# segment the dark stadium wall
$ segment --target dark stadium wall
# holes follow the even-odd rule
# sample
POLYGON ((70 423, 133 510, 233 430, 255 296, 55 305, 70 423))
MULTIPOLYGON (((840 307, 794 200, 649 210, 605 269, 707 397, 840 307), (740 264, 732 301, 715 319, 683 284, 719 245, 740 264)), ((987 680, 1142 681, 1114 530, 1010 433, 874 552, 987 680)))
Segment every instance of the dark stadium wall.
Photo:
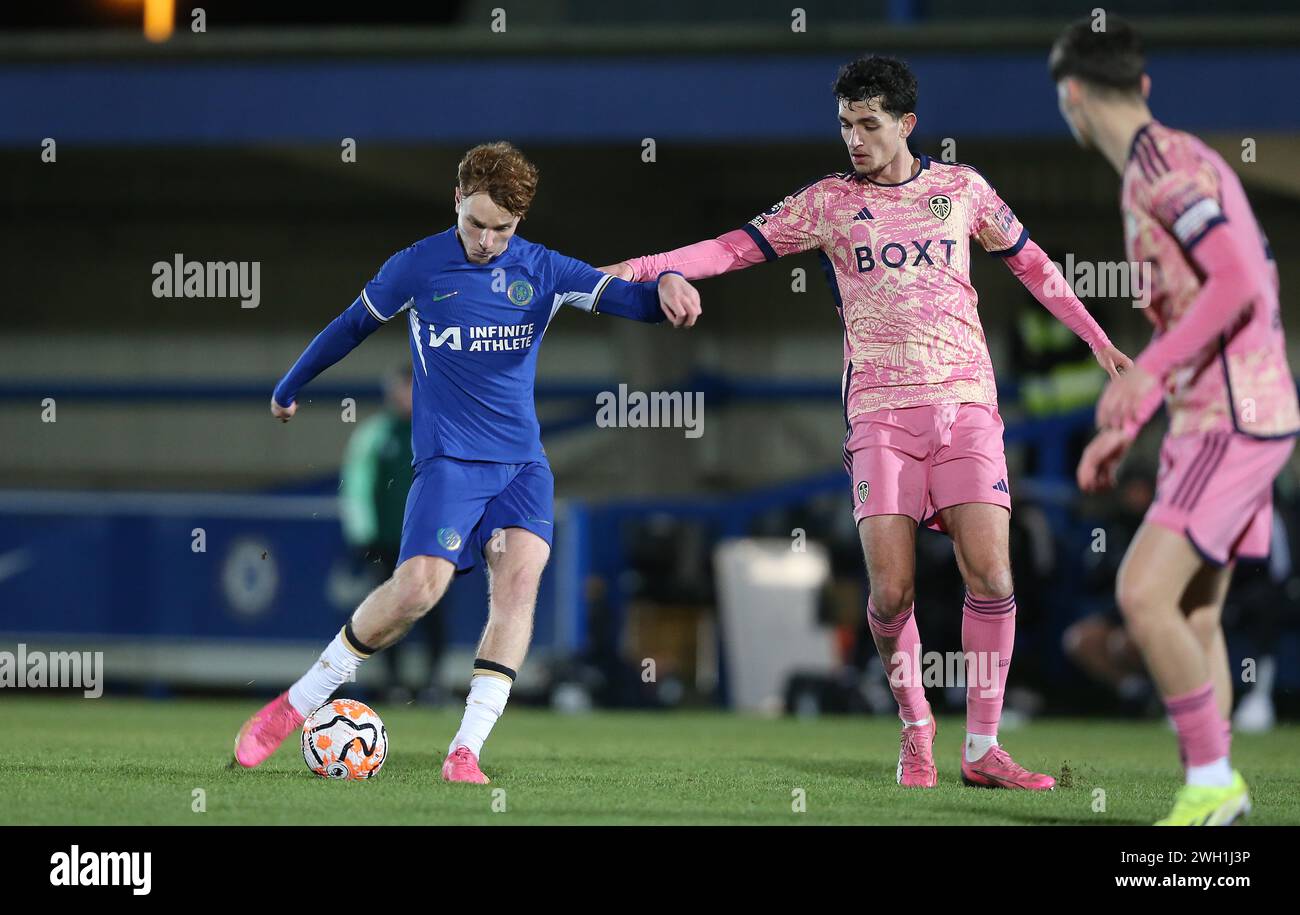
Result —
MULTIPOLYGON (((581 57, 553 57, 537 52, 475 55, 463 49, 421 56, 261 58, 238 54, 203 60, 204 44, 192 41, 172 45, 175 55, 146 60, 30 61, 0 68, 0 97, 12 101, 0 126, 0 145, 25 145, 48 136, 79 144, 234 146, 289 142, 337 142, 343 136, 370 142, 475 142, 508 118, 512 135, 526 142, 638 142, 647 135, 663 142, 727 142, 758 136, 765 142, 807 142, 821 136, 834 112, 830 86, 839 67, 872 39, 864 32, 848 49, 827 51, 819 42, 792 39, 781 53, 653 53, 648 46, 617 56, 588 45, 581 57), (484 98, 509 100, 499 108, 483 105, 484 98)), ((1049 36, 1031 49, 898 50, 885 44, 868 50, 906 54, 922 86, 917 112, 921 120, 957 137, 1063 136, 1055 95, 1045 70, 1049 36)), ((1300 81, 1300 60, 1290 48, 1156 49, 1147 56, 1157 108, 1170 121, 1194 130, 1300 129, 1300 111, 1277 94, 1300 81), (1247 67, 1256 86, 1278 88, 1242 93, 1239 74, 1247 67), (1196 93, 1175 90, 1195 85, 1196 93)))
MULTIPOLYGON (((77 327, 87 333, 172 330, 261 333, 309 329, 347 305, 385 257, 411 241, 450 226, 455 167, 463 147, 362 147, 355 164, 344 164, 333 147, 207 150, 165 149, 67 151, 53 169, 28 154, 0 152, 0 186, 12 230, 0 255, 12 294, 43 307, 12 309, 8 327, 15 331, 77 327), (179 253, 196 260, 257 260, 264 286, 258 309, 241 309, 234 301, 157 299, 151 265, 179 253)), ((542 170, 540 192, 519 234, 597 264, 680 245, 733 229, 811 179, 845 168, 842 149, 833 134, 816 144, 661 145, 655 163, 642 162, 640 145, 563 146, 523 145, 542 170)), ((1065 142, 956 140, 955 159, 976 166, 987 176, 1051 255, 1117 261, 1123 257, 1117 178, 1100 159, 1065 142)), ((700 333, 762 331, 754 318, 792 330, 804 326, 810 311, 791 307, 790 269, 818 264, 807 255, 706 283, 709 299, 745 301, 745 308, 714 309, 700 333)), ((1246 171, 1247 188, 1281 265, 1283 281, 1300 276, 1300 216, 1287 198, 1253 185, 1246 171)), ((993 309, 1017 289, 995 260, 973 257, 983 308, 993 309)), ((819 269, 809 274, 807 298, 829 302, 819 269)), ((942 155, 943 139, 923 136, 913 143, 914 151, 942 155)), ((1265 138, 1258 155, 1273 153, 1265 138)))

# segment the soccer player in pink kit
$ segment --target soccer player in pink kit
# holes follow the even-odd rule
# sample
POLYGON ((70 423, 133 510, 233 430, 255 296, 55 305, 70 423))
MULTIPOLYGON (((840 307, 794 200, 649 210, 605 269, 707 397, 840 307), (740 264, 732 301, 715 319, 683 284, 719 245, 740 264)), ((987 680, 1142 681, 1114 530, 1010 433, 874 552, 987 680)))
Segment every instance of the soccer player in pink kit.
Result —
POLYGON ((1054 778, 1021 768, 998 744, 997 733, 1014 636, 1015 605, 1008 547, 1010 499, 994 376, 969 277, 971 239, 1003 261, 1040 302, 1090 345, 1101 365, 1112 375, 1132 364, 1109 341, 1011 211, 976 169, 912 155, 906 140, 916 125, 916 80, 905 63, 873 55, 846 65, 834 85, 841 133, 853 168, 811 182, 736 231, 700 243, 603 268, 629 279, 675 268, 694 280, 818 248, 844 329, 843 398, 847 429, 844 457, 870 582, 867 617, 903 719, 897 781, 907 787, 934 787, 938 778, 931 748, 936 726, 922 686, 918 629, 913 615, 916 531, 920 523, 949 533, 966 587, 962 635, 967 661, 967 732, 961 766, 962 780, 976 786, 1040 790, 1054 788, 1054 778))
POLYGON ((1132 28, 1110 16, 1105 32, 1093 32, 1089 20, 1070 26, 1051 50, 1050 65, 1063 116, 1080 142, 1097 149, 1121 174, 1127 258, 1155 265, 1147 313, 1157 332, 1130 372, 1108 384, 1097 407, 1100 431, 1082 456, 1077 477, 1083 490, 1107 488, 1137 431, 1166 397, 1170 426, 1163 443, 1156 498, 1125 557, 1116 581, 1117 602, 1173 720, 1186 768, 1186 782, 1169 817, 1157 825, 1222 825, 1250 812, 1246 783, 1229 763, 1231 681, 1220 616, 1235 557, 1264 557, 1270 550, 1272 482, 1291 455, 1300 417, 1281 324, 1277 268, 1237 177, 1220 156, 1195 137, 1155 122, 1146 103, 1150 87, 1139 38, 1132 28))

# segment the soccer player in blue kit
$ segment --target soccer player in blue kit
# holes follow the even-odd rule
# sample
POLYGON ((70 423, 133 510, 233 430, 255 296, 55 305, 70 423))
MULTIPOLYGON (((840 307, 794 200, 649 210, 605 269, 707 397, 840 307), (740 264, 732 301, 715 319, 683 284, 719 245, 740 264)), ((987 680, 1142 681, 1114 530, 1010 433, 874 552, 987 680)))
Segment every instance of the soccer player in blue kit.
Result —
POLYGON ((454 574, 467 571, 485 557, 489 583, 489 618, 476 653, 465 713, 441 770, 447 781, 487 783, 478 761, 485 740, 505 707, 512 683, 528 649, 539 580, 550 553, 553 521, 553 476, 542 448, 533 397, 538 350, 546 329, 561 305, 653 323, 669 318, 675 326, 692 326, 700 312, 698 292, 678 273, 664 273, 653 282, 629 283, 514 235, 537 190, 537 169, 512 145, 500 142, 471 148, 459 165, 455 195, 457 225, 392 255, 353 304, 315 338, 275 389, 270 410, 284 422, 296 413, 298 390, 394 318, 409 325, 415 381, 413 416, 414 479, 407 500, 398 566, 391 578, 368 595, 316 662, 295 684, 252 716, 238 732, 234 761, 249 769, 260 764, 372 654, 397 642, 443 595, 454 574))

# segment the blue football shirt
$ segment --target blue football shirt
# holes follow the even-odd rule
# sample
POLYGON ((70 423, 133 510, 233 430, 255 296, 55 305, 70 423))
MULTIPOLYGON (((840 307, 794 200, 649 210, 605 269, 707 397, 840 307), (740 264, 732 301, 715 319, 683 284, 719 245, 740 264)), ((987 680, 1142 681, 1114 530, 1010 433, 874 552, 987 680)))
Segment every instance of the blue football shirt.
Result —
POLYGON ((276 402, 288 407, 302 386, 346 354, 379 325, 400 320, 407 325, 414 370, 412 440, 415 463, 435 456, 504 463, 525 463, 543 458, 534 401, 536 366, 541 338, 560 307, 566 304, 593 313, 605 311, 648 322, 662 321, 656 283, 627 283, 582 262, 515 235, 504 252, 483 265, 468 261, 454 227, 417 242, 390 257, 354 303, 315 339, 275 390, 276 402))

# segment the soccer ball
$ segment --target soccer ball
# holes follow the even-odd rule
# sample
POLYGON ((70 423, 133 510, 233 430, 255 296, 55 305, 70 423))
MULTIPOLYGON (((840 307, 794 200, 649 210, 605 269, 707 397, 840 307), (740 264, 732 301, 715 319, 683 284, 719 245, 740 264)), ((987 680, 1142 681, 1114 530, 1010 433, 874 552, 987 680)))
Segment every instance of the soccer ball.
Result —
POLYGON ((305 719, 301 735, 301 743, 304 760, 311 771, 322 778, 355 780, 371 778, 381 769, 387 754, 388 742, 386 728, 377 714, 364 703, 348 699, 335 699, 323 705, 305 719))

